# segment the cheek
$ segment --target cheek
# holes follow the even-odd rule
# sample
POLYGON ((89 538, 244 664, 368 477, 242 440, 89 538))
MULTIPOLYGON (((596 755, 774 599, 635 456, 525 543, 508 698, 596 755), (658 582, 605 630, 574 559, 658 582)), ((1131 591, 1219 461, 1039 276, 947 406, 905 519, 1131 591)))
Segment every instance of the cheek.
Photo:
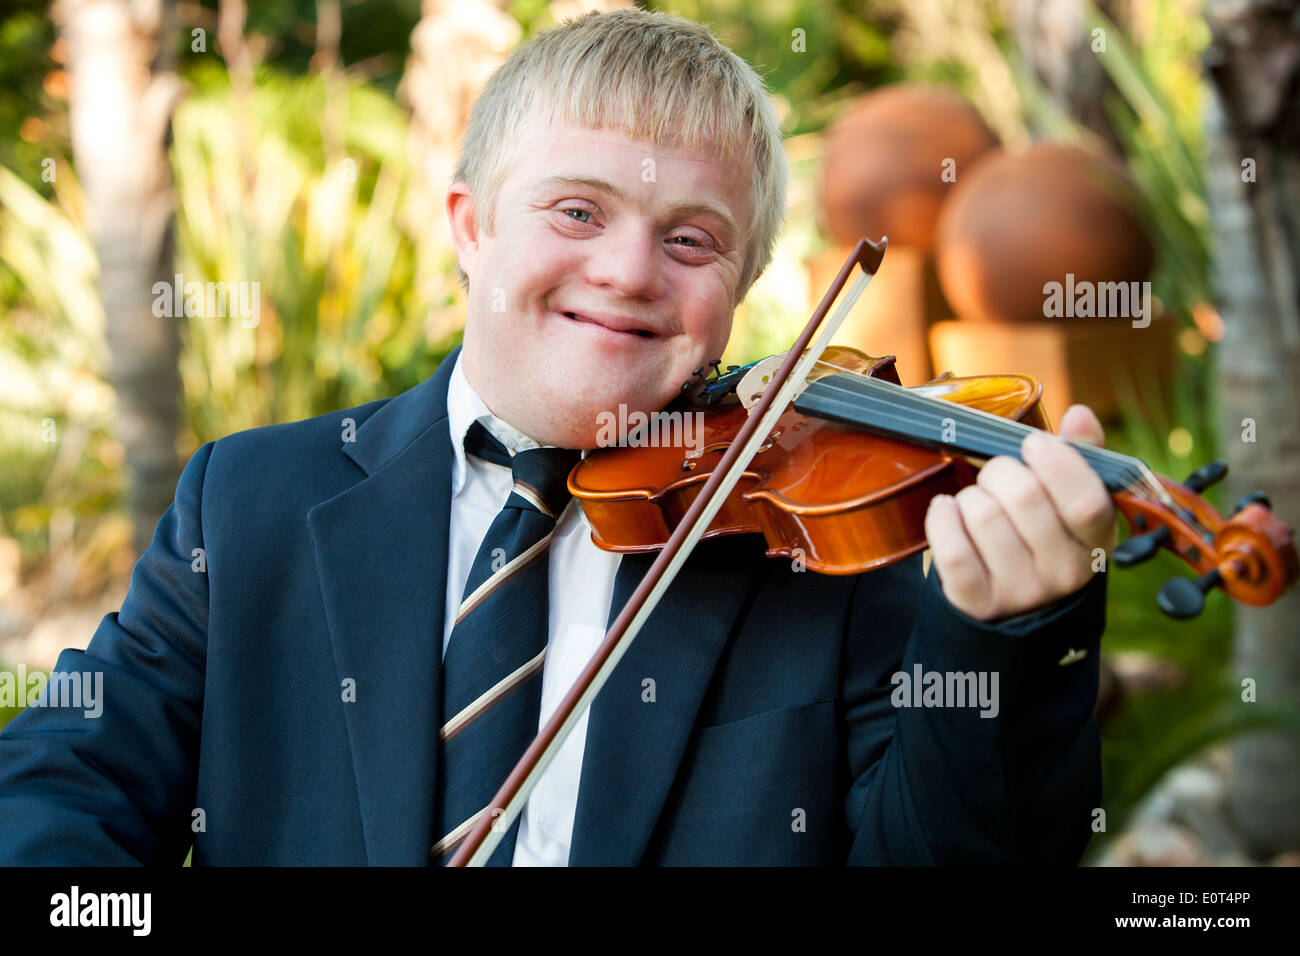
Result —
POLYGON ((709 359, 721 356, 729 338, 732 319, 732 312, 729 294, 724 290, 709 288, 706 293, 694 298, 690 318, 690 325, 693 338, 709 351, 709 359))
POLYGON ((578 273, 578 265, 574 257, 544 243, 529 244, 522 243, 517 245, 509 258, 501 264, 500 277, 512 301, 507 304, 508 308, 530 308, 540 307, 551 293, 564 285, 568 278, 578 273))

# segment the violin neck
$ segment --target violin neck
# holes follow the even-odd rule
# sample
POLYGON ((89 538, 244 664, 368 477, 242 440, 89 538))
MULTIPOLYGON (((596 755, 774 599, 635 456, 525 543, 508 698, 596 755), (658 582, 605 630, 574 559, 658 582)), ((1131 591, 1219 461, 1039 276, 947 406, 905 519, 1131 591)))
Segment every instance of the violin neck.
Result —
MULTIPOLYGON (((984 459, 1003 454, 1020 460, 1021 441, 1035 429, 1026 425, 953 402, 922 396, 898 385, 865 376, 839 372, 811 382, 793 402, 796 412, 834 421, 888 437, 984 459)), ((1145 466, 1135 458, 1071 441, 1112 493, 1131 487, 1135 477, 1145 466)))

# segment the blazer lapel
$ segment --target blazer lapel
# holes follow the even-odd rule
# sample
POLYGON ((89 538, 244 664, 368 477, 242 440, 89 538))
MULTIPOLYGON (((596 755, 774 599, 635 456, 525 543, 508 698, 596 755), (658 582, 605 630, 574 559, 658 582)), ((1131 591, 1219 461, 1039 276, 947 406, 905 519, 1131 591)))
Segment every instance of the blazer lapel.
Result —
POLYGON ((446 403, 447 386, 458 349, 451 353, 428 380, 387 402, 362 423, 342 450, 367 473, 356 485, 312 508, 307 517, 334 654, 345 698, 343 706, 351 746, 368 860, 371 865, 426 865, 432 836, 441 680, 440 676, 453 450, 450 443, 446 403), (348 680, 355 691, 355 700, 347 700, 348 680))
MULTIPOLYGON (((659 817, 688 742, 703 697, 753 579, 753 569, 744 556, 762 555, 752 544, 733 538, 700 542, 593 703, 585 745, 569 865, 629 866, 639 863, 659 817), (654 702, 646 700, 651 685, 654 690, 654 702)), ((607 627, 611 625, 652 563, 655 554, 622 556, 607 627)))

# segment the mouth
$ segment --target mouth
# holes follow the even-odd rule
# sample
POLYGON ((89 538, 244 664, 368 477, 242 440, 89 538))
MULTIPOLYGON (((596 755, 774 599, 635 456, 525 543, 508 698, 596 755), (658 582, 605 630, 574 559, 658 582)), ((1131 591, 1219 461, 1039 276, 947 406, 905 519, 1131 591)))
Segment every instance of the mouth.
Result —
POLYGON ((557 311, 558 314, 572 321, 597 327, 614 334, 626 336, 633 336, 645 339, 656 337, 656 333, 651 329, 631 319, 615 315, 601 315, 595 316, 588 314, 569 311, 557 311))

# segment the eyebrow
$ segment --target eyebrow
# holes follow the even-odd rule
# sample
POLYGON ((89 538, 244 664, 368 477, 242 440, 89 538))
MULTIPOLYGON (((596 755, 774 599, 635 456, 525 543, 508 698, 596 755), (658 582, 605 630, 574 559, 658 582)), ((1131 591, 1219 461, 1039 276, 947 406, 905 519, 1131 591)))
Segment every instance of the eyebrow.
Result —
MULTIPOLYGON (((582 186, 604 192, 623 202, 630 201, 630 197, 622 188, 598 178, 565 176, 556 175, 546 178, 535 185, 534 192, 541 192, 557 187, 582 186)), ((711 215, 721 220, 733 238, 739 235, 739 230, 732 216, 720 205, 707 202, 687 202, 674 205, 669 212, 683 215, 700 214, 711 215)))

